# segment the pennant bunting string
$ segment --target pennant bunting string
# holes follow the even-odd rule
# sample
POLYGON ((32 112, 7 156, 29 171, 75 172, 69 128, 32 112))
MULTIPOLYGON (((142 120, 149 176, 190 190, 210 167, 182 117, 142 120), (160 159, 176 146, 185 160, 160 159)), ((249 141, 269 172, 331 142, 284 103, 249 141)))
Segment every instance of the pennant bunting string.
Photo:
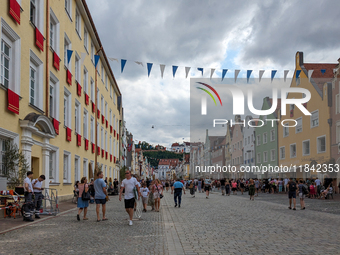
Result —
POLYGON ((215 69, 211 68, 211 70, 210 79, 211 79, 215 71, 215 69))
POLYGON ((173 79, 175 76, 175 74, 177 70, 178 66, 172 66, 173 72, 173 79))
POLYGON ((165 70, 165 65, 161 64, 160 66, 161 74, 161 78, 163 78, 164 68, 165 70))
POLYGON ((286 82, 286 79, 289 72, 289 70, 284 70, 284 82, 286 82))
POLYGON ((189 71, 190 71, 191 67, 185 67, 186 77, 187 79, 188 75, 189 71))
POLYGON ((251 75, 252 71, 253 70, 247 70, 247 83, 249 83, 249 79, 251 75))
POLYGON ((235 84, 237 79, 237 78, 240 71, 241 70, 235 70, 235 84))
POLYGON ((147 63, 148 77, 149 77, 152 67, 153 63, 147 63))
POLYGON ((259 70, 259 82, 261 82, 262 77, 265 71, 266 70, 259 70))
POLYGON ((124 68, 127 61, 128 60, 122 59, 121 60, 121 73, 123 73, 124 68))
POLYGON ((278 70, 272 70, 271 77, 271 82, 272 82, 274 78, 277 71, 278 70))
POLYGON ((222 80, 221 80, 222 82, 224 78, 228 70, 229 69, 223 69, 222 72, 222 80))

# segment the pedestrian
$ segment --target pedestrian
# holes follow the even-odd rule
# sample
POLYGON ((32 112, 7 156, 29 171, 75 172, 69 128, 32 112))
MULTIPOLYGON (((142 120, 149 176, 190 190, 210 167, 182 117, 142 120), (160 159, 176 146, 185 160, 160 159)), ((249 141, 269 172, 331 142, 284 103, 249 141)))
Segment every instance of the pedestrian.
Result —
POLYGON ((225 187, 225 181, 226 183, 225 178, 222 178, 220 181, 221 188, 222 192, 222 195, 225 195, 225 190, 226 192, 225 187))
POLYGON ((200 178, 198 181, 198 192, 201 193, 202 187, 202 181, 200 178))
POLYGON ((165 184, 166 190, 167 193, 169 190, 169 186, 170 186, 168 181, 167 180, 165 184))
POLYGON ((226 195, 229 196, 230 196, 230 182, 228 178, 225 183, 225 187, 226 195))
POLYGON ((161 194, 163 197, 163 186, 158 179, 156 179, 154 184, 152 190, 154 196, 155 206, 155 212, 159 212, 160 204, 160 200, 161 194))
POLYGON ((294 207, 293 210, 296 210, 296 194, 297 186, 295 181, 291 178, 290 179, 290 180, 287 185, 289 198, 289 207, 287 208, 292 209, 291 207, 292 201, 293 199, 293 203, 294 207))
POLYGON ((172 188, 172 190, 171 194, 175 193, 174 194, 174 197, 175 207, 179 206, 180 209, 181 203, 182 189, 185 195, 185 191, 184 186, 180 181, 180 179, 177 179, 177 180, 174 184, 172 188), (177 202, 177 197, 178 199, 178 205, 177 202))
POLYGON ((237 184, 235 180, 232 180, 232 187, 233 195, 237 195, 237 184))
POLYGON ((194 199, 195 195, 195 188, 194 181, 193 179, 190 183, 189 189, 190 187, 190 193, 193 197, 194 199))
POLYGON ((204 183, 204 179, 202 177, 202 183, 201 185, 202 193, 206 192, 204 190, 205 184, 204 183))
POLYGON ((82 195, 85 190, 85 193, 89 192, 89 187, 87 183, 87 179, 86 177, 82 177, 81 181, 78 185, 79 190, 79 194, 77 202, 77 206, 79 209, 78 208, 77 220, 80 221, 80 215, 83 210, 84 210, 84 215, 83 220, 88 220, 87 216, 86 218, 87 210, 87 209, 89 205, 89 201, 87 200, 83 200, 82 195))
POLYGON ((113 183, 114 189, 114 194, 118 195, 118 187, 119 183, 117 179, 115 178, 113 183))
POLYGON ((288 188, 287 189, 288 185, 287 187, 289 180, 287 177, 286 177, 284 180, 284 184, 283 184, 285 193, 286 195, 288 188))
POLYGON ((317 188, 316 191, 317 189, 317 197, 320 197, 321 191, 321 183, 320 179, 317 178, 319 177, 316 177, 315 184, 317 188))
POLYGON ((142 195, 142 200, 144 208, 143 211, 145 212, 148 210, 146 209, 148 202, 149 190, 145 181, 142 186, 141 191, 140 191, 142 195))
POLYGON ((312 183, 311 183, 309 187, 310 193, 310 197, 311 199, 315 198, 316 192, 315 182, 314 182, 312 183))
POLYGON ((260 184, 258 179, 256 178, 255 177, 255 182, 254 180, 256 195, 254 196, 258 196, 258 192, 260 185, 259 187, 260 184))
POLYGON ((249 189, 248 193, 250 197, 251 198, 249 199, 254 201, 255 189, 255 184, 253 179, 250 179, 249 184, 249 189))
POLYGON ((129 216, 129 226, 133 225, 132 219, 133 217, 135 198, 135 190, 136 188, 138 194, 138 198, 139 200, 141 195, 137 179, 133 177, 132 178, 131 172, 132 171, 128 170, 124 173, 126 178, 122 181, 119 196, 119 202, 120 200, 121 202, 123 189, 125 189, 124 199, 125 209, 129 216))
POLYGON ((204 180, 204 186, 205 184, 204 189, 204 190, 206 193, 206 197, 208 200, 209 196, 209 192, 211 187, 211 183, 210 178, 209 180, 208 178, 204 180))
POLYGON ((106 201, 107 195, 106 184, 104 180, 103 179, 103 172, 101 171, 100 170, 97 174, 98 180, 97 178, 94 182, 95 196, 96 210, 97 218, 97 222, 100 222, 100 214, 99 209, 100 211, 100 205, 102 205, 102 215, 103 213, 102 221, 104 221, 109 220, 105 217, 106 209, 106 201))
POLYGON ((301 180, 300 178, 298 187, 299 189, 299 194, 300 202, 301 210, 304 210, 305 208, 305 201, 304 203, 305 196, 306 190, 305 192, 306 187, 304 186, 302 178, 301 180))
POLYGON ((23 207, 24 215, 23 220, 26 221, 33 221, 35 220, 31 217, 33 216, 34 205, 32 201, 33 188, 32 185, 31 178, 33 177, 33 173, 32 171, 28 171, 27 173, 27 177, 24 180, 24 187, 25 203, 23 207))
POLYGON ((243 195, 244 187, 245 189, 244 179, 242 180, 240 180, 240 185, 241 195, 243 195))
MULTIPOLYGON (((155 203, 154 201, 153 192, 149 192, 148 202, 148 206, 151 206, 152 207, 151 211, 154 211, 154 207, 155 203)), ((154 184, 154 181, 153 180, 149 182, 150 184, 148 188, 150 191, 151 191, 154 184)))
POLYGON ((42 192, 43 188, 42 187, 42 183, 45 179, 45 175, 41 175, 40 177, 32 181, 33 191, 34 191, 35 205, 35 218, 37 218, 39 219, 40 217, 39 212, 40 214, 40 210, 42 203, 43 197, 42 192))
POLYGON ((279 178, 278 181, 279 191, 277 192, 282 193, 282 190, 283 182, 281 178, 279 178))

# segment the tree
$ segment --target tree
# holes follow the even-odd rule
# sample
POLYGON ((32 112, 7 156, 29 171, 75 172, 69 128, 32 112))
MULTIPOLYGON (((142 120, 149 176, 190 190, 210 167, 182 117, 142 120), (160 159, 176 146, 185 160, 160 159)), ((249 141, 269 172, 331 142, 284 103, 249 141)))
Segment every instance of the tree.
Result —
POLYGON ((8 187, 11 189, 15 189, 16 186, 21 185, 22 185, 27 172, 29 171, 29 165, 23 153, 19 150, 17 145, 10 141, 6 141, 5 144, 5 151, 3 161, 4 162, 5 176, 7 177, 8 183, 8 187))

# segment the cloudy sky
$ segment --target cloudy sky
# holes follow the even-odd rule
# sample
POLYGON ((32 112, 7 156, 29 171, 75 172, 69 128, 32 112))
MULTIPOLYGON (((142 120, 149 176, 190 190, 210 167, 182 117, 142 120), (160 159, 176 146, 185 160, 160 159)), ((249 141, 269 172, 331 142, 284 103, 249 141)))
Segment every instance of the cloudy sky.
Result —
POLYGON ((112 61, 111 66, 123 96, 124 117, 129 131, 134 135, 134 139, 167 146, 174 142, 188 141, 190 137, 190 77, 194 78, 202 77, 196 67, 204 67, 204 78, 210 78, 210 68, 216 68, 213 78, 221 77, 221 69, 225 68, 229 69, 226 78, 234 78, 234 69, 242 69, 238 77, 246 77, 246 69, 254 70, 251 78, 257 78, 259 69, 267 70, 263 77, 270 77, 270 69, 278 70, 276 77, 282 77, 285 69, 290 70, 288 77, 293 76, 295 52, 304 51, 304 62, 317 63, 321 62, 336 63, 340 55, 340 32, 338 25, 340 14, 340 3, 336 1, 277 1, 268 1, 264 0, 254 1, 162 0, 131 0, 127 1, 105 0, 87 0, 93 18, 108 57, 127 60, 124 72, 120 72, 120 63, 112 61), (153 68, 148 79, 146 62, 153 63, 153 68), (172 76, 172 65, 179 66, 174 79, 172 76), (160 64, 165 64, 164 78, 161 79, 160 64), (187 80, 185 76, 185 66, 192 67, 187 80), (137 65, 134 61, 141 61, 144 66, 137 65))

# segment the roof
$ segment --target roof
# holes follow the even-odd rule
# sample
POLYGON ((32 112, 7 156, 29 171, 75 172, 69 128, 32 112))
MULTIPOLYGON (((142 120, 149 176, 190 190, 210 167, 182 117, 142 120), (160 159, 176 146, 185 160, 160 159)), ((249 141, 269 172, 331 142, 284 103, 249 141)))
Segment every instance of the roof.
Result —
POLYGON ((179 143, 174 143, 173 142, 172 147, 177 146, 179 146, 179 143))
POLYGON ((329 81, 334 77, 333 68, 334 70, 337 66, 337 64, 336 63, 332 64, 328 63, 305 63, 302 65, 306 68, 307 72, 309 70, 314 70, 311 77, 313 79, 317 79, 313 81, 315 81, 317 85, 320 89, 322 91, 324 83, 329 81), (324 74, 321 71, 321 69, 325 69, 326 70, 324 74))

